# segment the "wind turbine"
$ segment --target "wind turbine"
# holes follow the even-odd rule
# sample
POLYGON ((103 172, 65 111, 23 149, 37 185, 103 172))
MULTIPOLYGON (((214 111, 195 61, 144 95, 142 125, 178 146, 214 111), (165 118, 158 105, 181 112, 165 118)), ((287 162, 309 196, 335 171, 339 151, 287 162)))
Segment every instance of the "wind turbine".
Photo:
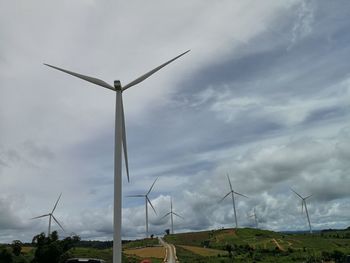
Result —
POLYGON ((257 229, 258 227, 258 221, 255 208, 253 210, 253 214, 248 217, 250 218, 254 217, 255 225, 257 229))
POLYGON ((154 181, 147 193, 143 195, 130 195, 126 197, 143 197, 145 198, 145 202, 146 220, 146 235, 147 239, 149 237, 148 224, 148 203, 149 203, 153 210, 155 214, 157 214, 155 209, 150 200, 148 196, 152 190, 154 185, 156 182, 158 178, 158 176, 154 181))
POLYGON ((309 232, 312 233, 312 229, 309 215, 307 207, 306 200, 307 199, 312 196, 312 194, 306 197, 302 197, 301 195, 291 188, 291 192, 292 190, 302 201, 302 211, 301 211, 303 214, 303 209, 305 205, 305 211, 306 213, 309 226, 309 232))
POLYGON ((64 228, 62 226, 58 221, 53 214, 53 212, 54 212, 61 197, 62 193, 61 193, 58 198, 51 212, 51 213, 46 214, 32 218, 30 219, 36 219, 46 217, 48 216, 49 218, 48 235, 48 237, 50 236, 51 232, 51 220, 53 219, 61 228, 64 232, 65 232, 64 228))
POLYGON ((119 80, 115 80, 113 86, 100 79, 84 75, 54 66, 47 64, 43 64, 45 65, 76 77, 113 91, 116 93, 116 102, 115 125, 115 140, 114 163, 114 205, 113 226, 114 230, 113 243, 113 263, 121 263, 122 249, 121 239, 122 199, 122 148, 124 152, 125 163, 128 181, 129 181, 129 173, 127 153, 126 134, 124 110, 122 96, 122 92, 135 85, 143 81, 170 63, 191 51, 189 50, 166 62, 134 80, 123 87, 119 80))
POLYGON ((170 205, 170 212, 169 212, 162 217, 161 219, 165 218, 166 216, 170 215, 171 219, 171 234, 174 234, 173 219, 173 215, 174 215, 184 220, 184 218, 176 213, 174 212, 173 212, 172 197, 170 200, 171 207, 170 205))
POLYGON ((235 218, 235 220, 236 230, 238 227, 237 218, 235 202, 235 198, 234 194, 235 194, 248 198, 248 197, 233 190, 231 182, 229 177, 227 173, 227 176, 230 188, 230 192, 229 192, 218 202, 222 202, 225 198, 231 194, 232 198, 234 214, 235 218))

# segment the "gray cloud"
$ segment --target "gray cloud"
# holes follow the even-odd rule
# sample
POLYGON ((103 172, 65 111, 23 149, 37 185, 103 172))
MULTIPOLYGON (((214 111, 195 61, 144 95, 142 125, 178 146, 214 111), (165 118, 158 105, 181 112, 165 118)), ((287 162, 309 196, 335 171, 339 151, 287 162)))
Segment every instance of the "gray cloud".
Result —
MULTIPOLYGON (((291 186, 303 194, 314 194, 308 203, 312 221, 316 228, 331 227, 346 227, 349 223, 349 129, 348 125, 350 92, 348 62, 349 58, 348 1, 333 2, 323 1, 224 1, 215 4, 196 0, 169 4, 162 1, 125 3, 86 1, 51 3, 37 0, 30 3, 6 3, 0 10, 1 29, 0 95, 0 214, 9 214, 0 223, 1 242, 9 242, 15 239, 30 240, 33 235, 47 229, 47 220, 31 221, 27 219, 49 210, 59 193, 64 192, 56 214, 68 232, 76 232, 86 239, 111 239, 112 233, 114 97, 112 93, 41 66, 43 61, 111 81, 118 79, 125 83, 184 50, 193 49, 190 53, 138 87, 128 90, 124 97, 127 122, 131 183, 123 182, 123 195, 144 191, 160 175, 151 198, 160 216, 150 215, 150 232, 159 233, 170 227, 169 220, 158 218, 169 211, 169 197, 173 197, 175 210, 186 218, 175 221, 177 231, 199 230, 233 226, 232 205, 228 199, 218 205, 218 201, 228 190, 225 174, 229 173, 236 190, 248 195, 249 199, 237 198, 239 225, 253 225, 247 217, 255 206, 262 227, 269 229, 306 229, 305 217, 300 215, 300 203, 290 190, 291 186)), ((123 198, 123 236, 130 238, 144 236, 144 205, 142 201, 123 198)))

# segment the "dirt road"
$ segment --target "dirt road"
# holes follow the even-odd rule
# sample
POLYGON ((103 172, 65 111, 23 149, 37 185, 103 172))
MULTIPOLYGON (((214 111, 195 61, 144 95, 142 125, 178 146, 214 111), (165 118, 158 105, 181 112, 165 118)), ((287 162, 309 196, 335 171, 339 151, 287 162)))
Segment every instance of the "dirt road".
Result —
POLYGON ((176 256, 176 250, 174 245, 166 243, 163 239, 159 237, 159 242, 165 247, 166 251, 166 261, 163 262, 172 263, 179 263, 179 262, 176 256))

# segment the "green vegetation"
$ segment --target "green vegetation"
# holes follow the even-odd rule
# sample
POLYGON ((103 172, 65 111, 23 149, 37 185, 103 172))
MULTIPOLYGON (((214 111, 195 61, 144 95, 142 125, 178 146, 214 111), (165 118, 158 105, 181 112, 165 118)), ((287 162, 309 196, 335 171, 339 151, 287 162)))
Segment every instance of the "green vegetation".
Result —
MULTIPOLYGON (((79 236, 69 237, 60 241, 57 232, 53 232, 48 239, 43 232, 42 233, 34 237, 31 247, 27 246, 24 247, 20 241, 16 240, 10 245, 0 245, 0 263, 63 263, 66 259, 75 257, 84 258, 97 258, 105 260, 108 263, 112 263, 112 242, 86 241, 80 241, 79 236), (105 248, 108 244, 110 248, 105 248), (80 247, 81 244, 84 247, 80 247)), ((128 241, 123 242, 123 248, 149 247, 150 246, 159 245, 158 239, 146 239, 142 240, 128 241)), ((132 263, 139 263, 142 259, 136 256, 123 254, 123 262, 132 263)), ((162 260, 151 257, 152 263, 161 263, 162 260)))
MULTIPOLYGON (((301 233, 280 233, 264 230, 244 228, 238 230, 226 229, 169 235, 165 237, 165 241, 176 245, 177 255, 181 263, 203 263, 260 262, 291 262, 336 262, 350 262, 350 239, 350 228, 343 230, 324 230, 318 233, 311 234, 301 233), (212 252, 216 250, 217 254, 212 252)), ((56 232, 53 232, 48 239, 43 233, 34 237, 32 246, 22 244, 18 239, 7 245, 0 245, 0 263, 7 263, 61 263, 70 257, 100 258, 108 263, 112 263, 112 242, 86 241, 80 241, 79 237, 71 237, 59 240, 56 232)), ((123 249, 151 247, 159 245, 157 238, 123 242, 123 249)), ((140 263, 142 258, 132 255, 123 255, 123 263, 140 263)), ((152 263, 161 263, 162 259, 151 258, 152 263)))
POLYGON ((73 248, 69 251, 70 255, 70 257, 85 258, 96 258, 105 260, 107 262, 112 262, 112 248, 106 249, 86 248, 76 247, 74 248, 73 248))
POLYGON ((159 245, 159 242, 157 238, 147 238, 145 239, 135 240, 131 241, 123 242, 123 249, 137 248, 146 247, 150 247, 159 245))
POLYGON ((69 250, 81 239, 78 236, 68 237, 60 241, 56 231, 55 231, 47 238, 44 233, 42 233, 34 237, 32 243, 32 247, 25 246, 18 240, 13 241, 12 245, 4 245, 0 246, 0 263, 5 263, 62 263, 66 261, 70 256, 69 250))
POLYGON ((34 253, 34 257, 31 263, 48 263, 46 262, 55 263, 64 263, 67 259, 71 257, 71 255, 69 251, 74 245, 80 241, 80 237, 76 236, 70 237, 60 240, 56 231, 54 231, 47 237, 42 233, 34 237, 32 242, 36 248, 34 253))
POLYGON ((346 262, 348 254, 350 256, 350 229, 342 230, 329 230, 314 234, 285 234, 264 230, 245 228, 236 230, 232 229, 227 229, 170 235, 166 236, 165 240, 170 243, 175 244, 177 249, 177 255, 181 263, 198 262, 222 263, 231 262, 322 262, 322 260, 337 262, 346 262), (221 255, 206 257, 194 253, 180 246, 182 245, 203 247, 221 250, 226 250, 228 255, 221 255))

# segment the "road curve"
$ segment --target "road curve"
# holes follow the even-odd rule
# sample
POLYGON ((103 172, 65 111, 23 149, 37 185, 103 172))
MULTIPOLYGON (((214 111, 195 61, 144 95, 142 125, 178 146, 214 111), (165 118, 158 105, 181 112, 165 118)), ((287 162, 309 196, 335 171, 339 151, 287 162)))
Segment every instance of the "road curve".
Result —
POLYGON ((174 245, 166 243, 160 236, 159 239, 160 244, 164 246, 166 250, 166 260, 165 258, 164 262, 169 263, 179 263, 179 262, 176 256, 176 250, 174 245))

